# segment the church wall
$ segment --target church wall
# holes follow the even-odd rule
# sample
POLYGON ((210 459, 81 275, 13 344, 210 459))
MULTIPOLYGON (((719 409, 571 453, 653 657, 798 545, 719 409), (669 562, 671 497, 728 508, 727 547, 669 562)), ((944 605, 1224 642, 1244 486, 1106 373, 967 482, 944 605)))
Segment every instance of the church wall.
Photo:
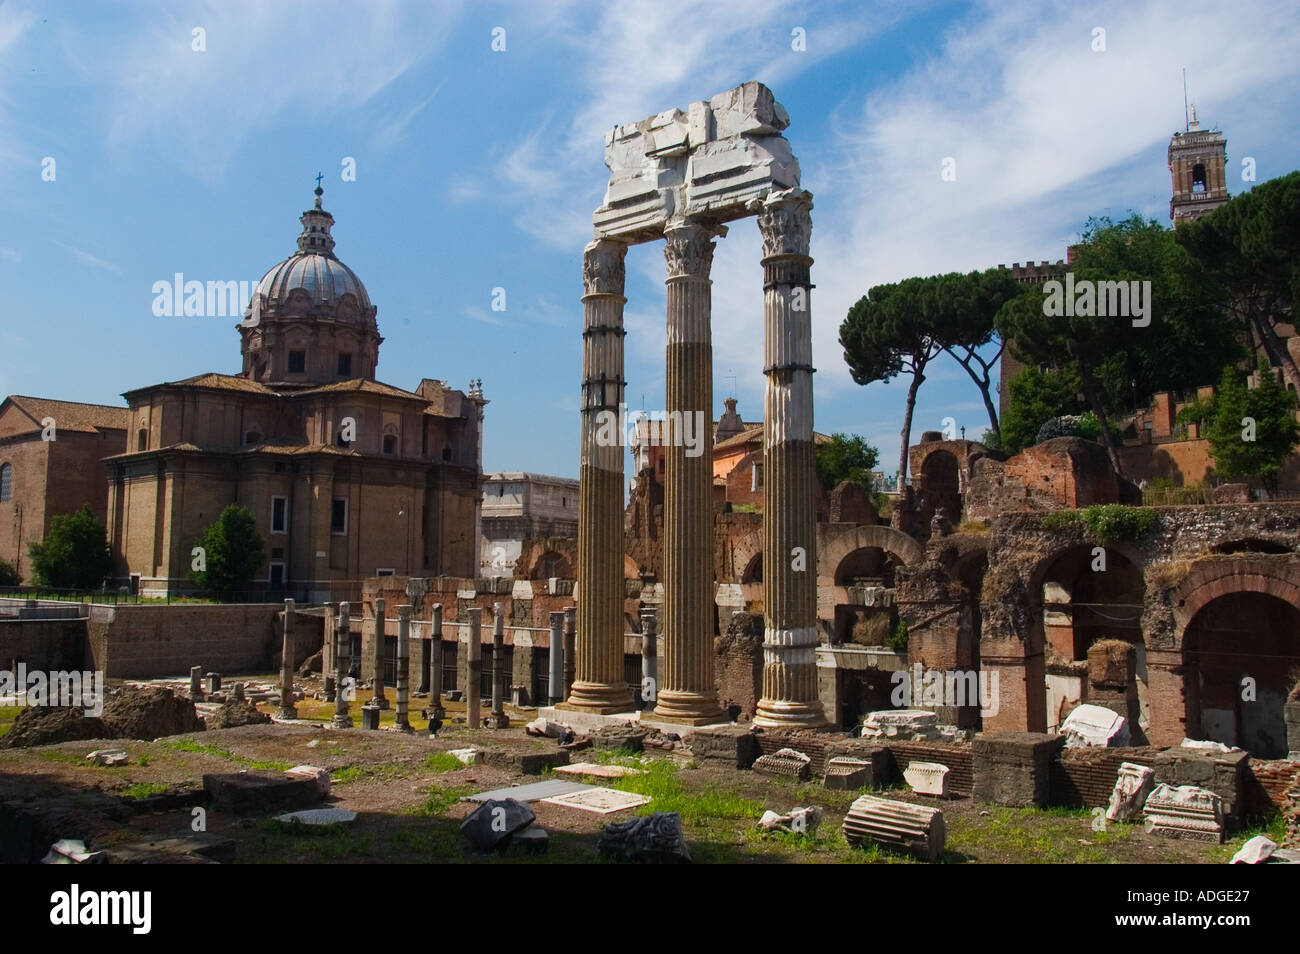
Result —
POLYGON ((31 580, 31 569, 27 549, 28 544, 42 539, 48 517, 46 509, 47 467, 51 444, 40 440, 39 431, 9 440, 0 439, 0 464, 9 463, 12 467, 11 499, 0 506, 0 557, 19 569, 25 583, 31 580))

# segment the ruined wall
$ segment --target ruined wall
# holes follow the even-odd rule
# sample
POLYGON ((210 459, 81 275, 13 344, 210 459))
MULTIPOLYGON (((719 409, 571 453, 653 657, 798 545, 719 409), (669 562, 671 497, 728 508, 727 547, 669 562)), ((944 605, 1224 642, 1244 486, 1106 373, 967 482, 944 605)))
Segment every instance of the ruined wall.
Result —
POLYGON ((1140 495, 1135 486, 1113 473, 1104 448, 1097 443, 1074 437, 1061 437, 1031 447, 1002 462, 988 456, 977 461, 964 498, 964 517, 973 520, 989 520, 1007 512, 1052 510, 1111 503, 1140 504, 1140 495))
POLYGON ((279 635, 278 616, 283 610, 283 604, 150 605, 145 603, 113 606, 93 605, 85 622, 89 649, 86 665, 105 672, 109 678, 152 678, 187 675, 192 666, 200 666, 206 671, 234 673, 268 672, 279 635))
POLYGON ((65 671, 87 669, 87 636, 85 619, 2 619, 0 623, 0 669, 13 670, 18 662, 26 663, 28 670, 65 671))

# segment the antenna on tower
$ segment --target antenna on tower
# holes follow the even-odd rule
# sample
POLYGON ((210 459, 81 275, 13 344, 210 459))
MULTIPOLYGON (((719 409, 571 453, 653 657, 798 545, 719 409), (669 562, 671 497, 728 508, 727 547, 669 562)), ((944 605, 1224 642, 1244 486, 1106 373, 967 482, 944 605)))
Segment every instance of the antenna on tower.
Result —
POLYGON ((1187 87, 1186 68, 1184 67, 1182 71, 1183 73, 1184 98, 1185 114, 1185 131, 1189 131, 1190 127, 1190 122, 1188 112, 1188 98, 1187 87))

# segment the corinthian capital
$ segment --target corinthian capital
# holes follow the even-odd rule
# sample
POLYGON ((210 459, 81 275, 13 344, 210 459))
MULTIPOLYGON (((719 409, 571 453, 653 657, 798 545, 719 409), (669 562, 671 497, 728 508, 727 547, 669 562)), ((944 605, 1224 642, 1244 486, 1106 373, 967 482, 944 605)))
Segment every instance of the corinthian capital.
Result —
POLYGON ((812 195, 798 188, 770 194, 758 210, 757 218, 763 242, 763 253, 765 258, 780 255, 807 255, 809 250, 811 222, 812 195))
POLYGON ((668 279, 688 277, 705 279, 709 277, 714 249, 713 238, 719 233, 719 229, 696 223, 689 222, 668 227, 665 231, 665 253, 668 279))
POLYGON ((584 251, 583 274, 585 294, 611 294, 620 295, 624 294, 626 244, 608 239, 596 239, 587 245, 584 251))

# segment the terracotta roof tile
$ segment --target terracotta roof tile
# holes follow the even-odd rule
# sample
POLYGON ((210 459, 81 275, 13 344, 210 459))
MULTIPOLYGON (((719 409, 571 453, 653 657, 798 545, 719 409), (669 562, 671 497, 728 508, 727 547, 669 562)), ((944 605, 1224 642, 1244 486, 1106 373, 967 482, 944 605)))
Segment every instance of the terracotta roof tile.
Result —
POLYGON ((40 421, 47 417, 53 418, 57 428, 72 431, 92 432, 99 428, 127 430, 130 425, 130 408, 65 401, 17 395, 13 395, 7 399, 34 420, 34 429, 40 429, 40 421))

